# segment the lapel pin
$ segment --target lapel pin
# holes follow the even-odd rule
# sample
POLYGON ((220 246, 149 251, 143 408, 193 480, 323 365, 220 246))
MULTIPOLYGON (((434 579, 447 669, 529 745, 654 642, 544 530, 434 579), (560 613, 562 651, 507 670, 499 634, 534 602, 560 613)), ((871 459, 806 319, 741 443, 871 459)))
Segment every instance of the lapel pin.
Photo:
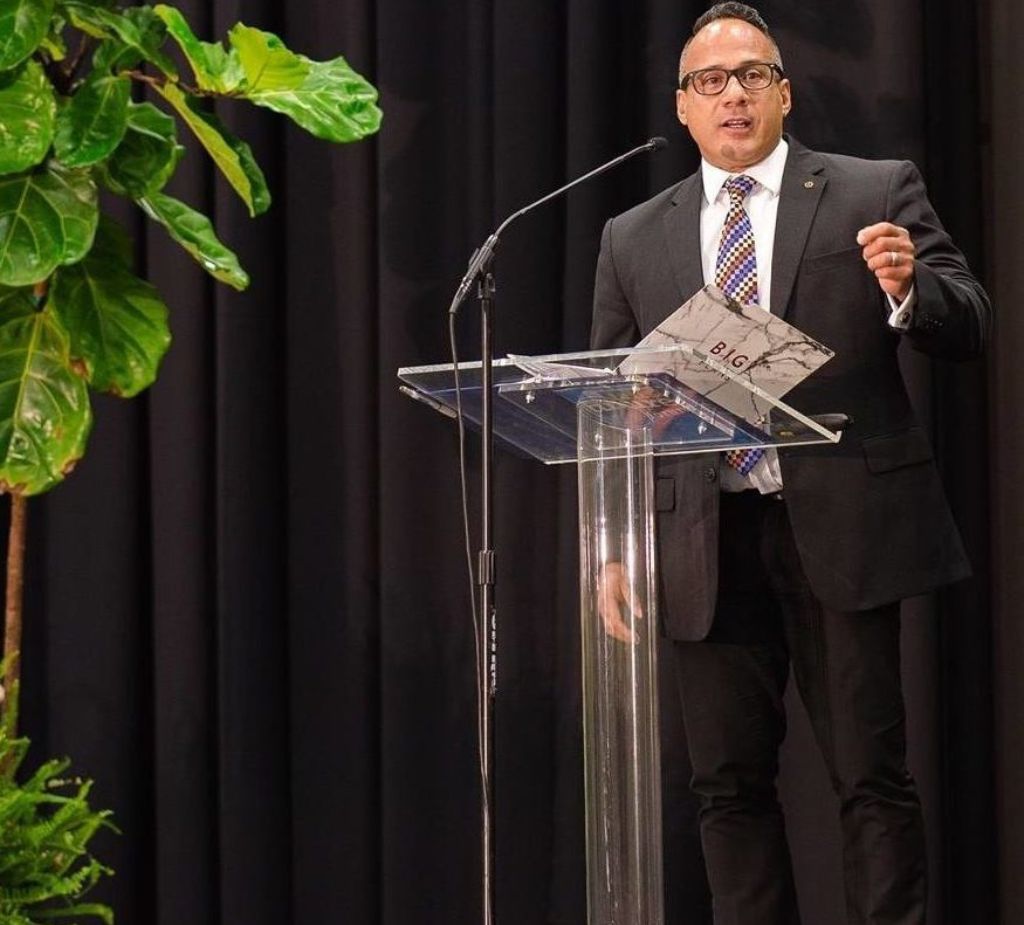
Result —
POLYGON ((814 181, 812 180, 809 180, 805 181, 804 186, 807 189, 812 189, 815 185, 814 181))

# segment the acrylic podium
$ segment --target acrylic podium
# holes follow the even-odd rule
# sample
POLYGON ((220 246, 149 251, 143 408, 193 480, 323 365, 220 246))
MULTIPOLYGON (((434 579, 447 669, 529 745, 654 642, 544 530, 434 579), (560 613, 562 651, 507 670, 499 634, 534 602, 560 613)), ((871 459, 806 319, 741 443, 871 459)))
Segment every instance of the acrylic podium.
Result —
MULTIPOLYGON (((662 894, 661 809, 656 658, 657 610, 654 499, 655 457, 760 447, 839 442, 840 436, 712 358, 678 345, 499 360, 493 370, 495 446, 549 464, 574 463, 578 466, 580 570, 588 916, 589 925, 662 925, 662 894), (627 603, 618 608, 622 622, 604 621, 610 610, 602 594, 627 603)), ((456 407, 455 384, 451 365, 399 369, 405 392, 450 415, 456 407)), ((464 420, 479 425, 481 402, 481 364, 463 363, 459 365, 464 420)))

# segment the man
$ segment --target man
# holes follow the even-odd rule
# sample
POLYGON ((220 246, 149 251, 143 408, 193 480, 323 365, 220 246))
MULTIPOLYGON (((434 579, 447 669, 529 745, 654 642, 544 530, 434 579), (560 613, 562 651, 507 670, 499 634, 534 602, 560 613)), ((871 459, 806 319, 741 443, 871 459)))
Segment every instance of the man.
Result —
MULTIPOLYGON (((597 349, 634 344, 704 284, 713 282, 745 301, 755 301, 836 351, 836 357, 786 398, 803 413, 846 412, 853 419, 840 444, 755 453, 753 458, 677 457, 658 467, 658 528, 662 627, 672 642, 693 769, 692 787, 701 800, 701 833, 717 925, 788 925, 798 921, 790 861, 775 787, 778 748, 786 730, 782 696, 791 665, 840 804, 848 922, 881 925, 923 923, 926 909, 925 850, 920 802, 905 763, 905 727, 899 663, 899 601, 967 576, 969 567, 945 500, 926 435, 915 419, 896 361, 901 338, 936 357, 975 357, 985 343, 990 315, 989 301, 933 212, 917 169, 908 162, 870 161, 812 152, 782 134, 793 101, 778 49, 759 13, 740 3, 720 3, 698 20, 681 56, 677 113, 701 151, 702 165, 696 174, 606 224, 597 271, 592 345, 597 349)), ((609 633, 622 636, 620 568, 611 562, 605 566, 603 618, 609 633)))

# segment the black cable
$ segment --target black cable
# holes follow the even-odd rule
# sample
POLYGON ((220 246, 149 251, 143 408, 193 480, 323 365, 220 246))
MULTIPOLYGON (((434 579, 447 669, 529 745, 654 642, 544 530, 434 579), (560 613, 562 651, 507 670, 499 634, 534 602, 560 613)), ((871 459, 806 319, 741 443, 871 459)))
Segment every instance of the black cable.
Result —
POLYGON ((477 722, 478 726, 477 747, 482 789, 485 802, 488 794, 487 775, 483 754, 484 694, 483 681, 484 677, 483 652, 480 642, 480 628, 476 596, 476 578, 473 562, 471 531, 469 513, 466 455, 466 431, 462 403, 461 373, 459 369, 456 330, 456 313, 450 312, 448 316, 448 329, 456 402, 458 441, 460 489, 467 573, 469 581, 472 621, 474 637, 474 655, 477 683, 477 722))

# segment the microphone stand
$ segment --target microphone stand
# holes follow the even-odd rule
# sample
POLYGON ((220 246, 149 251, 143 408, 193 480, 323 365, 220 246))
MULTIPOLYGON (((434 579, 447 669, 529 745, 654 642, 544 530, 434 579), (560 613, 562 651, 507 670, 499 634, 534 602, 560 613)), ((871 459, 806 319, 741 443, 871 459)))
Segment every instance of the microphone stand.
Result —
POLYGON ((494 754, 494 706, 497 687, 497 622, 495 605, 496 575, 496 560, 494 548, 493 423, 493 318, 496 287, 493 269, 494 255, 502 233, 512 222, 553 198, 641 153, 660 150, 667 146, 666 138, 654 137, 647 142, 617 157, 522 208, 505 219, 474 253, 449 309, 449 315, 455 315, 475 282, 481 320, 481 443, 481 547, 478 552, 477 570, 480 622, 476 643, 480 682, 479 697, 479 748, 481 767, 481 821, 483 925, 495 925, 494 754))
POLYGON ((494 603, 496 563, 493 534, 493 412, 491 391, 493 382, 493 319, 495 283, 493 269, 493 244, 478 269, 478 296, 481 324, 482 451, 481 457, 481 547, 478 553, 477 580, 479 591, 480 637, 477 641, 479 673, 481 687, 480 746, 482 774, 481 826, 483 913, 483 925, 494 925, 496 852, 494 836, 494 709, 497 684, 497 621, 494 603))

